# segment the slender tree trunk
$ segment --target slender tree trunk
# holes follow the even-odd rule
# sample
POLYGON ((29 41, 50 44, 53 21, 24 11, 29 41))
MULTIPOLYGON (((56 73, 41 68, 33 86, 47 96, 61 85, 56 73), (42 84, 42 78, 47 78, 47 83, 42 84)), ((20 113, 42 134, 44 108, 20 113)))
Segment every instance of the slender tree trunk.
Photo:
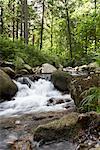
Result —
POLYGON ((13 42, 15 38, 15 16, 14 18, 15 12, 15 5, 13 1, 13 10, 12 8, 13 16, 13 26, 12 24, 13 31, 12 35, 13 33, 13 42))
POLYGON ((51 49, 53 46, 53 12, 54 0, 52 0, 52 11, 51 16, 52 14, 51 26, 51 49))
POLYGON ((18 13, 18 9, 19 1, 17 4, 17 13, 16 26, 16 37, 18 40, 18 35, 19 25, 19 21, 18 16, 19 18, 18 13))
POLYGON ((0 21, 1 25, 0 26, 0 32, 2 35, 3 31, 3 4, 1 2, 1 7, 0 8, 1 8, 0 21))
POLYGON ((96 39, 97 41, 96 36, 96 0, 94 0, 95 6, 95 38, 94 36, 95 40, 95 52, 96 50, 96 46, 97 44, 96 39))
POLYGON ((19 22, 17 18, 16 27, 16 37, 18 40, 18 34, 19 26, 19 22))
POLYGON ((21 4, 21 14, 20 27, 20 38, 22 41, 23 31, 23 2, 24 1, 20 0, 21 4))
POLYGON ((66 19, 67 27, 68 35, 69 43, 70 53, 70 57, 72 61, 72 47, 71 34, 70 25, 70 21, 69 14, 67 6, 67 1, 65 0, 66 10, 66 19))
POLYGON ((24 39, 26 44, 28 44, 28 9, 27 0, 24 0, 24 39))
POLYGON ((32 45, 34 46, 35 41, 35 37, 33 33, 32 38, 32 45))
POLYGON ((45 8, 44 1, 46 0, 43 0, 42 9, 42 20, 41 29, 40 42, 40 51, 42 49, 43 43, 43 35, 44 23, 44 12, 45 8))
POLYGON ((85 44, 85 52, 87 55, 87 51, 88 45, 87 47, 88 41, 87 33, 86 31, 86 35, 85 44))

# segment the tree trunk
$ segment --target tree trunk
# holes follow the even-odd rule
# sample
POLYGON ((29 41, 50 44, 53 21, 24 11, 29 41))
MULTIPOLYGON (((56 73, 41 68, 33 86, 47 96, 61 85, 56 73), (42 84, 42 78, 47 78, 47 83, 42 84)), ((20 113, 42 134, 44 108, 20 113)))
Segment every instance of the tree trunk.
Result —
POLYGON ((52 14, 51 26, 51 50, 53 46, 53 12, 54 0, 52 0, 52 11, 51 16, 52 14))
POLYGON ((15 5, 13 1, 13 10, 12 8, 13 16, 13 23, 12 27, 13 29, 12 33, 13 37, 13 42, 15 38, 15 16, 14 18, 15 12, 15 5))
POLYGON ((70 25, 70 21, 69 14, 67 6, 67 1, 65 0, 66 12, 66 21, 68 34, 69 45, 70 51, 70 58, 72 61, 72 47, 71 34, 70 25))
POLYGON ((22 41, 23 31, 23 2, 24 1, 20 0, 21 4, 20 8, 21 6, 21 14, 20 27, 20 38, 22 41))
POLYGON ((35 37, 33 33, 32 38, 32 45, 34 46, 35 41, 35 37))
POLYGON ((40 42, 40 51, 42 49, 43 43, 43 35, 44 23, 44 11, 45 7, 44 2, 46 0, 43 0, 42 9, 42 20, 41 29, 40 42))
POLYGON ((19 21, 18 17, 19 19, 18 13, 18 9, 19 1, 17 4, 17 13, 16 26, 16 37, 18 40, 18 35, 19 25, 19 21))
POLYGON ((24 39, 26 44, 28 44, 28 9, 27 0, 24 0, 24 39))
POLYGON ((3 32, 3 9, 2 2, 0 8, 1 8, 0 21, 1 25, 0 26, 0 34, 4 33, 3 32))
POLYGON ((86 30, 86 34, 85 45, 85 54, 87 54, 87 50, 88 46, 87 47, 88 41, 87 32, 86 30))
POLYGON ((94 36, 95 40, 95 52, 96 50, 96 44, 97 46, 96 37, 96 0, 94 0, 95 6, 95 38, 94 36))

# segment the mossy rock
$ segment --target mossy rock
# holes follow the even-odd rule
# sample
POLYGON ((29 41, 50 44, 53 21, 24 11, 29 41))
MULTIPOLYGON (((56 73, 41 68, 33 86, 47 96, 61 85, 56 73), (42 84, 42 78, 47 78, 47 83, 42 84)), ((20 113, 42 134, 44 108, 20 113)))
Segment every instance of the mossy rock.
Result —
POLYGON ((71 75, 69 73, 62 71, 58 70, 54 72, 53 71, 51 78, 51 80, 54 85, 58 90, 63 91, 68 91, 69 93, 70 89, 71 75))
POLYGON ((0 102, 4 101, 5 100, 9 100, 15 95, 18 90, 18 89, 16 85, 11 79, 4 71, 0 70, 0 102))
POLYGON ((78 125, 77 127, 76 124, 78 120, 78 113, 73 113, 69 114, 58 120, 56 120, 47 124, 43 125, 39 125, 36 129, 34 135, 34 140, 38 141, 43 140, 44 142, 49 141, 60 139, 63 138, 61 139, 65 138, 68 139, 76 133, 78 129, 78 125))
POLYGON ((15 76, 15 71, 9 67, 2 67, 1 69, 6 73, 12 78, 16 77, 15 76))
POLYGON ((72 99, 73 98, 76 105, 77 106, 79 106, 81 101, 85 98, 85 94, 82 94, 82 93, 92 87, 100 87, 100 76, 99 76, 95 74, 92 75, 88 76, 83 77, 85 76, 83 76, 77 77, 72 79, 70 87, 71 95, 72 99))

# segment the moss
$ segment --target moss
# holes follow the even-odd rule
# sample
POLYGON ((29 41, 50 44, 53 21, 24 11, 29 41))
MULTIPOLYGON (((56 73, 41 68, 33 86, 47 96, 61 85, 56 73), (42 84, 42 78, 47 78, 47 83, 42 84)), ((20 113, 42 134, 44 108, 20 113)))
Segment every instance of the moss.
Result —
POLYGON ((16 85, 10 78, 6 73, 1 70, 0 71, 0 98, 3 99, 9 100, 11 98, 15 95, 18 90, 17 86, 16 85))
POLYGON ((46 141, 56 140, 60 138, 65 138, 67 139, 73 136, 73 134, 75 134, 76 133, 78 128, 79 128, 77 124, 76 126, 76 124, 78 120, 78 113, 72 113, 70 114, 69 114, 58 120, 56 120, 47 124, 38 126, 35 131, 34 138, 34 140, 39 141, 41 140, 46 141))
POLYGON ((54 72, 53 71, 51 79, 55 87, 59 90, 64 91, 68 91, 69 93, 70 87, 71 75, 69 73, 62 71, 58 70, 54 72))

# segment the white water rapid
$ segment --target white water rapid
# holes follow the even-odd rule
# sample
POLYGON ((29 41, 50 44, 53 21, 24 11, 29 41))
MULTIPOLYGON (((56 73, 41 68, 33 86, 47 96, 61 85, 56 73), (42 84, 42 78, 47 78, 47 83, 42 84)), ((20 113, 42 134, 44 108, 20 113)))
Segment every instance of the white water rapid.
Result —
POLYGON ((5 117, 12 116, 16 115, 15 116, 27 113, 37 112, 52 111, 57 111, 66 109, 65 106, 68 105, 72 107, 74 107, 74 102, 71 98, 70 95, 63 95, 58 91, 54 88, 53 84, 49 81, 43 80, 45 79, 40 79, 37 81, 33 82, 27 78, 29 82, 30 86, 31 85, 29 89, 29 86, 26 84, 21 84, 20 80, 21 81, 22 80, 21 78, 16 82, 17 81, 13 81, 17 84, 18 88, 18 91, 15 97, 10 101, 6 101, 0 104, 0 116, 7 116, 5 117), (53 104, 48 105, 48 101, 53 98, 56 99, 64 99, 64 103, 56 104, 55 105, 53 104), (69 99, 69 103, 68 101, 69 99))

